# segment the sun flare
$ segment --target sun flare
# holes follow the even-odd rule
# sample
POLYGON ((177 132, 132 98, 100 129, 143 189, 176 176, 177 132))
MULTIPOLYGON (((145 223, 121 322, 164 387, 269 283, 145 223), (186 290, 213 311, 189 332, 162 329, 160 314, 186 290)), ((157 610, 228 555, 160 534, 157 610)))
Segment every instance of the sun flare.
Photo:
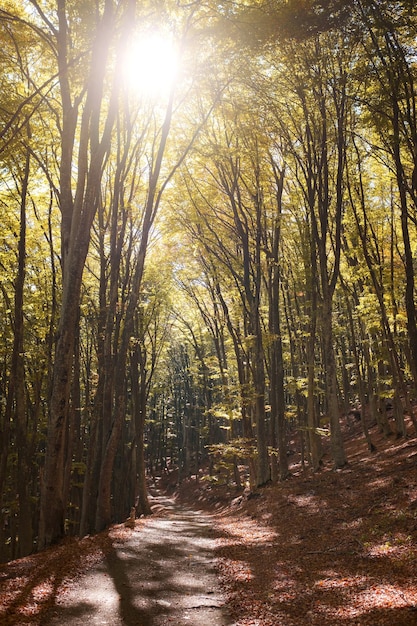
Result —
POLYGON ((178 71, 178 53, 171 39, 164 34, 155 32, 140 35, 130 45, 127 51, 124 63, 124 71, 125 79, 130 89, 143 96, 154 97, 162 96, 168 93, 172 87, 176 79, 178 71))

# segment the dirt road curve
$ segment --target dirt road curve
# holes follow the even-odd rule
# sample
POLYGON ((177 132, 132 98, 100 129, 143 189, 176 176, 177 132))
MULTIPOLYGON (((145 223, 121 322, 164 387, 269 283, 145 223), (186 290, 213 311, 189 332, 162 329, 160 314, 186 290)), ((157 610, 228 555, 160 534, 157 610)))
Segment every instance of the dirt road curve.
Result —
POLYGON ((215 540, 209 517, 201 512, 186 510, 176 505, 174 501, 161 497, 155 500, 164 507, 165 512, 163 516, 150 519, 136 530, 128 541, 116 546, 114 552, 102 563, 91 570, 71 588, 46 622, 44 626, 97 626, 101 625, 118 626, 230 626, 232 621, 228 617, 215 573, 213 552, 215 540))

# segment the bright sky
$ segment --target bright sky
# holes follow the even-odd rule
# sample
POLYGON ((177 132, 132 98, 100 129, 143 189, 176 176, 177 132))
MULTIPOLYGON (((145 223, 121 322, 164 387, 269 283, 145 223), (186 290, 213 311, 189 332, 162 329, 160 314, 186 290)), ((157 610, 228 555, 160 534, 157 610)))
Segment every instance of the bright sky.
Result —
POLYGON ((126 79, 131 88, 140 95, 156 98, 166 95, 172 86, 176 78, 178 70, 178 53, 169 35, 157 32, 153 32, 140 35, 131 45, 127 53, 124 67, 126 79))

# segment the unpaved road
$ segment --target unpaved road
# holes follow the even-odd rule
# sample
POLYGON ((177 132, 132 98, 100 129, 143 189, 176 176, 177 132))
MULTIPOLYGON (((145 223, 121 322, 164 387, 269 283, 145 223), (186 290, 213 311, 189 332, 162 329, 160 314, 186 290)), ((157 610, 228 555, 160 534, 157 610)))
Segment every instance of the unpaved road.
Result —
POLYGON ((128 540, 115 546, 113 553, 87 573, 69 589, 60 605, 56 606, 44 626, 96 626, 100 625, 123 626, 230 626, 232 621, 228 617, 214 567, 214 552, 215 539, 209 515, 179 507, 174 501, 164 497, 158 497, 154 501, 164 507, 164 516, 148 519, 144 525, 140 525, 128 540))

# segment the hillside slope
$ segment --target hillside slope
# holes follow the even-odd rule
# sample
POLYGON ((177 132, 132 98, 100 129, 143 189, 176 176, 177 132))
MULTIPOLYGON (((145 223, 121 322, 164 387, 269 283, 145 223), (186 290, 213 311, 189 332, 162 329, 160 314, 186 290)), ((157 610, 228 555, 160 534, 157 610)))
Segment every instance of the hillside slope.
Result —
MULTIPOLYGON (((358 423, 354 430, 345 432, 346 448, 349 464, 345 469, 334 472, 329 456, 320 473, 302 472, 296 458, 292 466, 293 477, 286 482, 269 486, 253 494, 236 497, 216 515, 217 524, 223 535, 218 550, 221 576, 236 624, 246 626, 360 625, 417 626, 417 441, 411 430, 408 440, 385 439, 375 428, 370 432, 377 451, 369 453, 358 423)), ((223 488, 200 488, 194 495, 215 508, 221 499, 224 503, 234 495, 223 488)))
MULTIPOLYGON (((235 626, 255 626, 354 625, 417 626, 417 439, 411 432, 407 440, 384 439, 374 428, 371 433, 377 451, 369 453, 357 423, 355 430, 344 432, 349 463, 345 469, 334 472, 328 457, 319 473, 303 472, 295 454, 292 460, 292 477, 283 483, 268 486, 254 493, 237 493, 233 487, 214 486, 202 480, 191 479, 182 485, 176 499, 212 515, 212 523, 218 538, 216 551, 220 578, 235 626)), ((148 523, 146 519, 136 520, 134 531, 126 525, 115 526, 98 536, 68 541, 41 553, 0 566, 0 623, 6 625, 42 624, 55 605, 60 603, 74 580, 93 566, 148 523)))

